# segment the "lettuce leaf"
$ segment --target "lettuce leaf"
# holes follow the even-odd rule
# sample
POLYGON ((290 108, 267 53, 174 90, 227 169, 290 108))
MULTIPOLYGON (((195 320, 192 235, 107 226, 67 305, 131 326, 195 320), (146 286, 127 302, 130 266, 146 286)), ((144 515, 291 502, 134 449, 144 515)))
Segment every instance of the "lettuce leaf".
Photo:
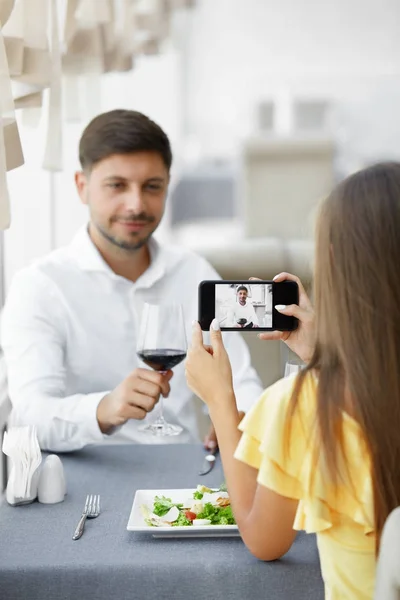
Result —
POLYGON ((235 520, 233 515, 231 506, 223 507, 214 506, 210 503, 206 503, 202 512, 197 515, 197 519, 210 519, 212 525, 230 525, 236 524, 235 520))
POLYGON ((154 514, 160 516, 164 516, 172 507, 176 506, 179 510, 184 506, 181 504, 172 503, 171 499, 164 496, 156 496, 154 500, 154 505, 153 510, 154 514))

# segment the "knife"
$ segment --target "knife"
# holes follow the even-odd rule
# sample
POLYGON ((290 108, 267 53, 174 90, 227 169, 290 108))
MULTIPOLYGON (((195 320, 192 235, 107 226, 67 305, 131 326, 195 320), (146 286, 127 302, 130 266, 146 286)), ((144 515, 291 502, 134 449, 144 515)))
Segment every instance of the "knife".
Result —
POLYGON ((198 472, 199 476, 203 476, 209 473, 213 468, 215 464, 216 460, 216 456, 218 452, 218 447, 216 447, 216 448, 210 451, 209 452, 204 458, 203 465, 201 471, 198 472))

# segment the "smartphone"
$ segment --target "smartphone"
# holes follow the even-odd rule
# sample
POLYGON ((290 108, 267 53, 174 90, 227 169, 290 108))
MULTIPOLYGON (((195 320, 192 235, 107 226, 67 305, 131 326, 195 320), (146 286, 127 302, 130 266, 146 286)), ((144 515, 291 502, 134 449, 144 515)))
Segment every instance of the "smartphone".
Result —
POLYGON ((299 292, 297 283, 292 281, 277 282, 269 281, 229 281, 225 280, 213 281, 208 280, 199 283, 199 320, 202 330, 208 330, 213 319, 217 317, 222 331, 294 331, 298 325, 298 320, 294 317, 282 315, 274 307, 279 304, 284 305, 299 304, 299 292))

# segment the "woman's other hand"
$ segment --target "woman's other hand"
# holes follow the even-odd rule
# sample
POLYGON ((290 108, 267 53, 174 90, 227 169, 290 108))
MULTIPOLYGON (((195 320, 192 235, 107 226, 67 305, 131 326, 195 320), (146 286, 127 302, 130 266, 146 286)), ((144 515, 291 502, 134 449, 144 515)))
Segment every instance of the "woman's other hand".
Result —
MULTIPOLYGON (((262 340, 280 340, 286 343, 288 347, 300 357, 306 364, 310 359, 314 350, 315 338, 315 321, 313 308, 309 298, 300 280, 297 276, 284 272, 274 277, 273 281, 276 283, 286 281, 293 281, 298 284, 299 292, 299 305, 292 305, 275 307, 281 314, 296 317, 299 321, 297 329, 293 331, 275 331, 258 333, 258 337, 262 340)), ((249 278, 255 280, 258 278, 249 278)))

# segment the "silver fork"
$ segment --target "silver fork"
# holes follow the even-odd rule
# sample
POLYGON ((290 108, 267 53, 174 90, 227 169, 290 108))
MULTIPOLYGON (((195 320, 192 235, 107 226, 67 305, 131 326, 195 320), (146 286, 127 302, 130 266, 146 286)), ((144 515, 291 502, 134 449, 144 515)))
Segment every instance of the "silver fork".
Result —
POLYGON ((86 519, 90 519, 98 517, 100 513, 100 495, 87 495, 86 500, 83 512, 78 524, 73 535, 72 539, 75 540, 79 539, 82 535, 84 530, 86 519))

